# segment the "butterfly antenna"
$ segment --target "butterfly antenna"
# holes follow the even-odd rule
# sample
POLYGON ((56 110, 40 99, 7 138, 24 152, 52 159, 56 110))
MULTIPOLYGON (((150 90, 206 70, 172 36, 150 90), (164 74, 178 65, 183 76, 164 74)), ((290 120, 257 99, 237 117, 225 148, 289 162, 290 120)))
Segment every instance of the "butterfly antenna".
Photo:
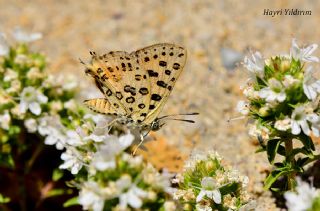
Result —
POLYGON ((80 63, 84 65, 85 65, 85 62, 82 61, 80 57, 79 59, 80 63))
POLYGON ((169 118, 171 119, 167 118, 166 120, 173 120, 186 122, 191 123, 195 123, 195 121, 193 120, 183 119, 169 118))
POLYGON ((199 115, 199 113, 198 112, 195 112, 191 113, 186 113, 180 114, 166 115, 159 118, 157 119, 162 119, 167 117, 178 116, 182 116, 187 115, 185 116, 190 115, 199 115))
POLYGON ((230 118, 226 121, 229 123, 232 121, 238 120, 245 119, 245 116, 242 116, 238 117, 230 118))

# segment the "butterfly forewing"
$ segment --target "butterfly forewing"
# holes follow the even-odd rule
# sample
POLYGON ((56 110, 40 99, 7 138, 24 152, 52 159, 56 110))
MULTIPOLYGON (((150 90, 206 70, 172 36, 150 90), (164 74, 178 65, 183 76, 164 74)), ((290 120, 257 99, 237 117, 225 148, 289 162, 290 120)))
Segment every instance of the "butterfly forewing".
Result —
POLYGON ((150 83, 150 101, 147 114, 147 117, 144 121, 145 124, 149 124, 153 122, 158 116, 162 109, 174 86, 182 71, 186 61, 187 54, 185 49, 179 46, 172 44, 165 44, 158 44, 154 45, 144 48, 132 53, 138 60, 140 65, 146 72, 149 77, 150 83))
POLYGON ((137 59, 126 52, 117 51, 119 52, 113 52, 100 56, 93 55, 91 68, 98 87, 110 102, 112 107, 117 110, 124 112, 126 116, 130 116, 136 122, 142 121, 146 118, 149 105, 149 101, 150 83, 148 79, 148 76, 138 63, 137 59))

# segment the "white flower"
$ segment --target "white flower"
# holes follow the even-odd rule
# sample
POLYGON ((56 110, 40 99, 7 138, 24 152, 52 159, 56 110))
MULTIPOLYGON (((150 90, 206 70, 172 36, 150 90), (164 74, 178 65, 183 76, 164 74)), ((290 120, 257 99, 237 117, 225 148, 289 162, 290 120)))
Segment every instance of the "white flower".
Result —
POLYGON ((80 153, 74 148, 70 147, 68 147, 68 148, 65 152, 61 154, 61 159, 65 162, 58 167, 61 169, 71 169, 71 173, 73 174, 77 174, 80 170, 82 168, 83 164, 80 153))
POLYGON ((11 81, 18 78, 18 73, 15 71, 9 68, 6 68, 5 75, 4 73, 4 78, 3 80, 7 82, 7 81, 11 81))
POLYGON ((21 94, 20 103, 20 111, 23 113, 25 113, 29 108, 31 112, 36 115, 40 115, 41 111, 40 103, 41 104, 46 103, 48 102, 48 98, 39 90, 37 90, 33 87, 29 86, 24 88, 21 94))
POLYGON ((143 201, 142 200, 148 196, 148 193, 143 190, 139 188, 134 184, 132 184, 128 190, 124 193, 122 193, 119 197, 119 203, 120 207, 125 208, 127 208, 128 205, 136 209, 141 208, 143 201))
POLYGON ((243 101, 239 101, 236 107, 236 110, 242 114, 245 115, 249 114, 250 110, 249 108, 249 104, 247 102, 243 101))
POLYGON ((298 83, 299 83, 299 80, 294 78, 293 76, 289 75, 285 75, 284 77, 283 84, 285 88, 289 88, 293 86, 298 83))
POLYGON ((31 80, 37 79, 40 78, 41 78, 45 75, 39 70, 40 69, 36 67, 32 67, 27 73, 27 78, 31 80))
POLYGON ((311 100, 315 100, 318 94, 319 92, 320 94, 320 80, 315 80, 317 79, 312 76, 313 71, 312 67, 308 67, 306 71, 305 70, 303 85, 303 89, 306 96, 311 100))
POLYGON ((257 122, 253 123, 255 124, 250 124, 249 131, 249 135, 255 138, 258 138, 256 137, 261 136, 263 140, 268 140, 269 138, 270 131, 267 127, 260 125, 259 126, 257 122))
POLYGON ((177 207, 174 201, 166 201, 163 206, 165 211, 174 211, 178 208, 177 207))
POLYGON ((25 127, 26 127, 28 132, 31 133, 33 133, 37 131, 37 121, 35 119, 31 118, 30 119, 26 119, 24 122, 25 127))
POLYGON ((0 115, 0 127, 3 129, 8 130, 10 125, 11 119, 11 117, 7 110, 6 110, 4 114, 2 115, 0 115))
POLYGON ((212 211, 212 208, 208 205, 204 204, 206 205, 196 204, 196 211, 212 211))
POLYGON ((319 194, 315 188, 311 186, 307 183, 300 180, 302 179, 298 178, 297 183, 296 192, 291 192, 289 191, 284 194, 284 196, 286 200, 286 205, 289 211, 305 211, 310 209, 312 205, 313 201, 318 195, 319 194))
POLYGON ((71 99, 65 102, 64 103, 64 108, 71 110, 76 110, 77 106, 77 105, 74 99, 71 99))
POLYGON ((298 106, 300 107, 296 107, 292 114, 291 118, 291 122, 292 134, 297 135, 301 133, 301 127, 303 131, 306 135, 310 135, 310 130, 309 125, 308 125, 306 116, 307 116, 305 111, 305 107, 303 106, 298 106))
POLYGON ((108 136, 109 130, 108 126, 109 122, 109 121, 105 116, 101 115, 96 115, 86 114, 84 117, 84 119, 91 119, 94 121, 95 125, 91 127, 95 127, 92 129, 93 131, 90 135, 84 138, 84 140, 92 140, 96 142, 102 142, 108 139, 109 135, 108 136))
POLYGON ((320 135, 320 117, 314 113, 307 112, 308 108, 304 105, 298 107, 296 107, 292 114, 291 121, 292 134, 296 135, 300 134, 302 128, 303 133, 307 135, 310 135, 311 131, 313 132, 315 136, 319 137, 320 135), (308 121, 311 125, 311 129, 308 123, 308 121))
POLYGON ((95 154, 93 159, 92 164, 96 169, 101 171, 105 170, 109 168, 114 168, 116 164, 115 161, 115 156, 122 152, 124 150, 129 146, 130 146, 133 140, 134 140, 134 136, 132 134, 128 133, 128 134, 118 137, 114 136, 109 136, 109 138, 101 145, 100 145, 98 150, 95 154))
POLYGON ((305 48, 300 49, 296 42, 296 39, 292 39, 292 45, 290 51, 290 56, 296 60, 300 60, 306 62, 319 62, 319 58, 316 57, 311 55, 316 49, 319 46, 316 44, 312 44, 308 46, 305 48))
POLYGON ((266 87, 264 88, 259 91, 259 96, 262 98, 266 99, 267 102, 275 102, 273 101, 283 102, 286 98, 285 90, 281 83, 277 80, 273 78, 270 78, 268 82, 269 87, 266 87))
POLYGON ((11 80, 10 88, 9 88, 5 90, 9 93, 13 93, 20 92, 21 84, 21 82, 19 80, 15 79, 13 80, 11 80))
POLYGON ((13 33, 12 33, 14 38, 19 42, 23 42, 26 43, 35 41, 42 38, 42 34, 40 33, 29 33, 25 31, 24 32, 21 28, 17 27, 17 29, 16 27, 13 33))
POLYGON ((212 177, 204 177, 201 182, 201 190, 196 199, 197 204, 199 202, 206 196, 211 199, 217 204, 221 204, 221 194, 219 190, 216 186, 216 183, 212 177))
POLYGON ((257 202, 255 200, 251 200, 251 201, 244 205, 240 207, 239 211, 253 211, 255 210, 257 206, 257 202))
POLYGON ((65 128, 62 124, 60 120, 59 116, 55 115, 56 116, 46 116, 42 117, 39 121, 38 131, 42 136, 46 136, 45 140, 45 144, 50 145, 56 145, 56 149, 62 150, 64 147, 66 143, 67 139, 65 133, 64 135, 65 128))
POLYGON ((104 206, 105 199, 101 196, 100 191, 101 188, 96 182, 90 181, 84 183, 81 190, 79 194, 78 202, 82 205, 84 210, 102 211, 104 206))
POLYGON ((77 130, 77 132, 72 130, 68 130, 66 133, 66 141, 69 145, 74 146, 80 146, 85 144, 85 143, 82 138, 78 132, 77 130))
POLYGON ((5 56, 9 54, 9 46, 6 39, 5 35, 2 33, 0 33, 0 56, 5 56))
POLYGON ((251 78, 255 78, 257 76, 261 78, 265 77, 264 76, 264 70, 265 62, 260 52, 256 52, 251 55, 251 58, 248 58, 247 55, 244 59, 244 66, 250 71, 251 77, 251 78))
POLYGON ((286 116, 284 119, 279 120, 278 119, 275 123, 274 127, 279 130, 281 131, 285 131, 291 128, 291 120, 290 118, 286 116))

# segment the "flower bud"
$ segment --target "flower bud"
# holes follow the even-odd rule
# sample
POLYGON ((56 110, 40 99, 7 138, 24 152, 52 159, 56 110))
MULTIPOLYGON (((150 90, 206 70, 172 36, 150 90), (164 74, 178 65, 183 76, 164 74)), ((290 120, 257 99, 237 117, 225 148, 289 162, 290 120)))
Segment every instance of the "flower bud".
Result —
POLYGON ((282 61, 280 65, 280 71, 283 72, 287 72, 290 68, 291 64, 289 60, 286 59, 282 61))
POLYGON ((261 117, 265 117, 269 115, 269 108, 265 107, 261 107, 263 108, 260 108, 258 112, 261 117))

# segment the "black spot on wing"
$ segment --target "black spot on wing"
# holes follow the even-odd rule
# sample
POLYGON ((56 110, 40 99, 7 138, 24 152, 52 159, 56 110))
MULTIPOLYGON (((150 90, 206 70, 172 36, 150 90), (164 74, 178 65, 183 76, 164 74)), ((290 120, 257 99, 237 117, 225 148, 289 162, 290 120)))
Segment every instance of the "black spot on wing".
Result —
POLYGON ((163 98, 159 95, 157 94, 152 94, 151 96, 151 100, 158 101, 159 101, 163 98))

